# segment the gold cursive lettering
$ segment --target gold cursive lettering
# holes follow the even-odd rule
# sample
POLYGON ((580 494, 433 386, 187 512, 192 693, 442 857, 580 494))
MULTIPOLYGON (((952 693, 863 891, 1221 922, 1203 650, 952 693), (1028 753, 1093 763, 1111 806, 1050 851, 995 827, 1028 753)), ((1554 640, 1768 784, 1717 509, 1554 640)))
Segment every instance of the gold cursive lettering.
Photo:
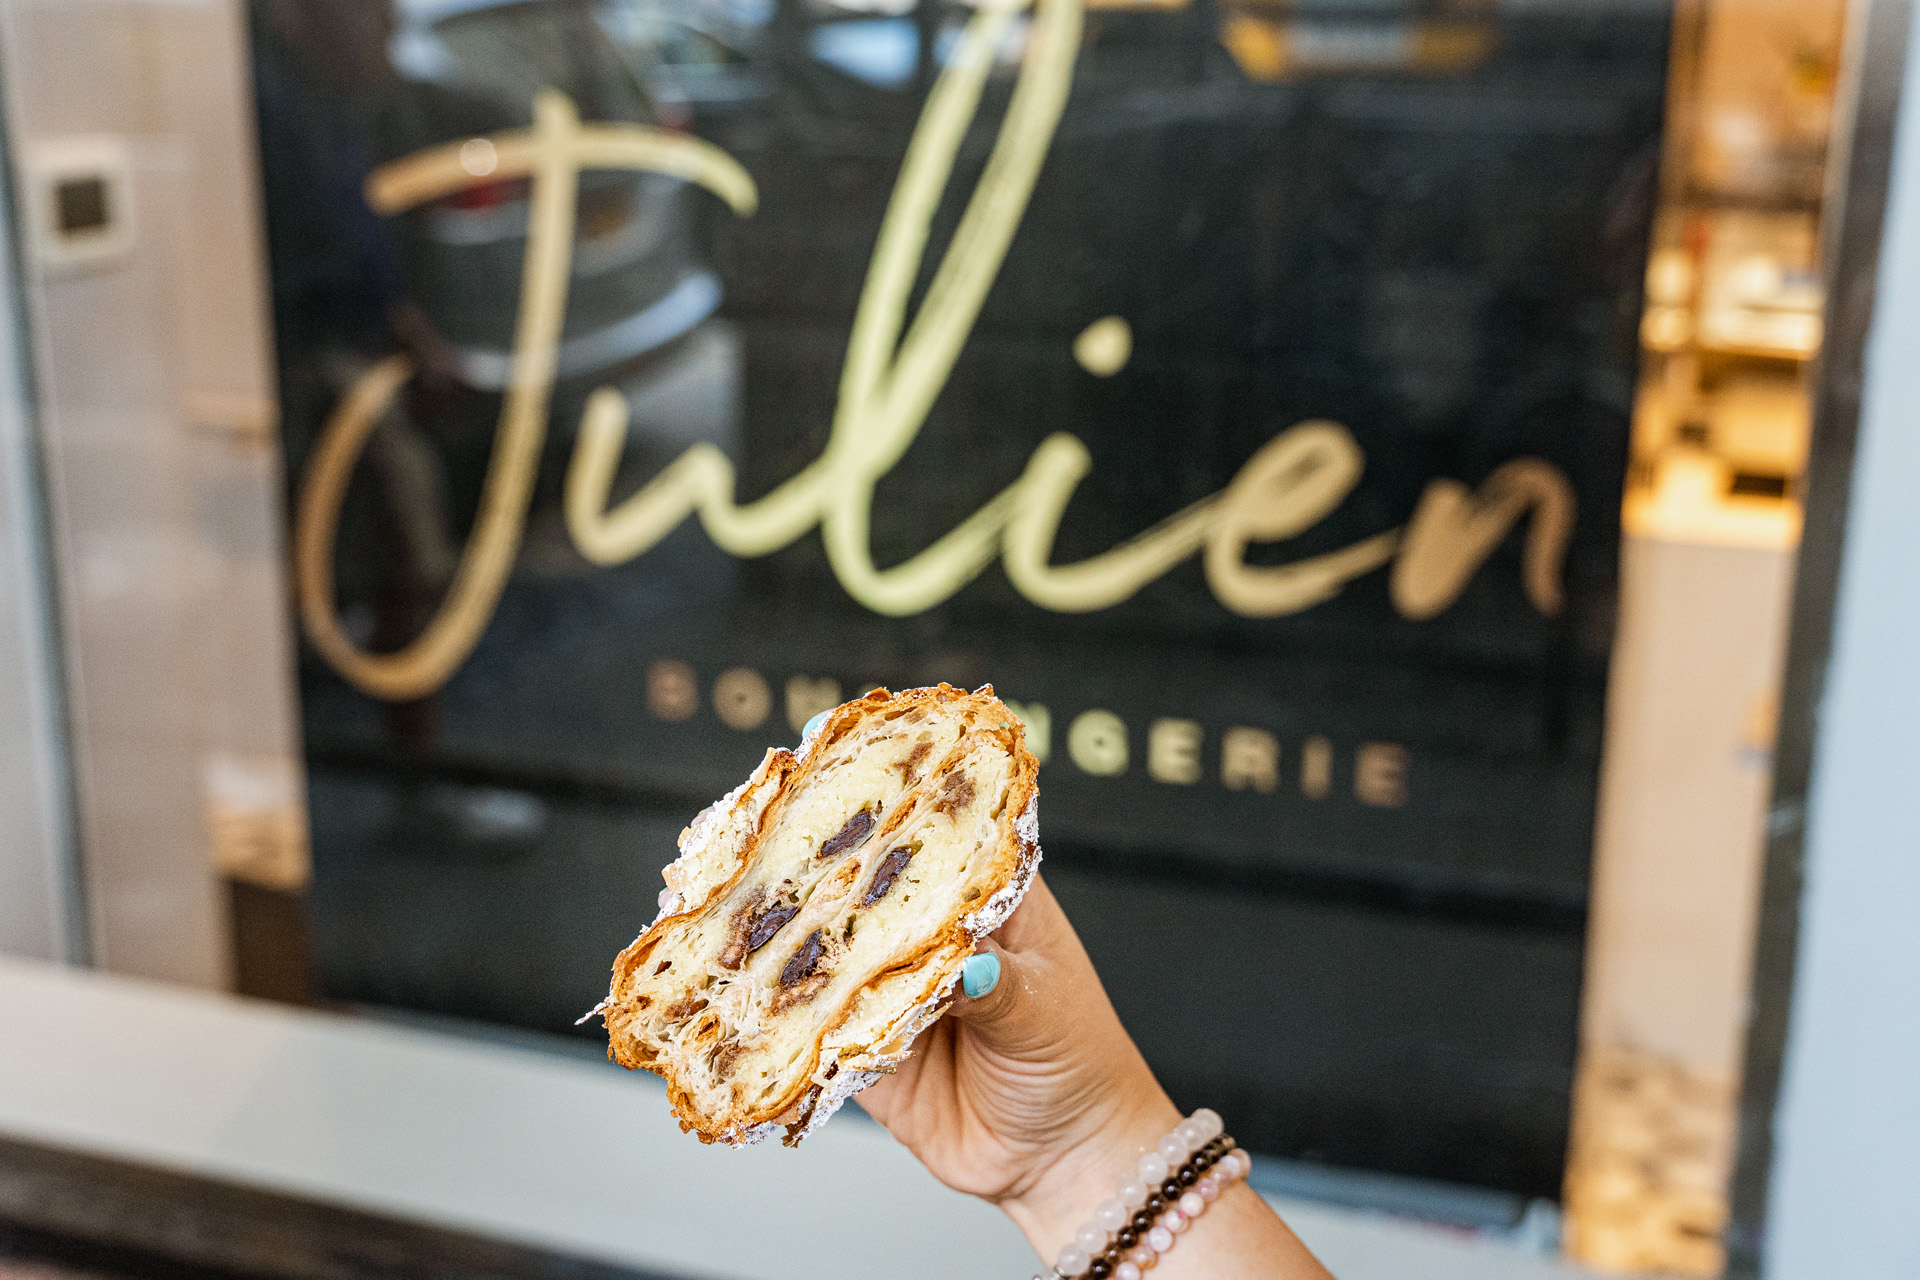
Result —
POLYGON ((1391 557, 1398 540, 1398 532, 1383 533, 1336 552, 1281 566, 1254 569, 1243 564, 1244 550, 1252 541, 1275 541, 1296 536, 1333 511, 1358 482, 1365 462, 1362 451, 1345 428, 1333 422, 1313 421, 1297 425, 1264 446, 1247 462, 1222 496, 1221 511, 1209 533, 1203 562, 1210 587, 1226 607, 1247 616, 1277 616, 1300 611, 1334 596, 1346 581, 1377 568, 1391 557))
POLYGON ((867 607, 893 616, 920 612, 943 601, 978 574, 998 551, 1002 529, 1021 501, 1022 480, 908 562, 882 572, 868 550, 873 485, 904 455, 948 378, 1022 217, 1067 95, 1080 32, 1080 0, 1040 0, 1020 75, 993 152, 904 341, 907 299, 924 255, 930 222, 949 181, 954 157, 978 109, 980 94, 1018 4, 994 3, 976 12, 923 109, 884 219, 854 321, 830 440, 822 458, 746 509, 734 505, 734 464, 710 446, 696 446, 611 512, 605 508, 627 432, 626 405, 618 393, 603 389, 590 400, 569 472, 564 502, 569 528, 583 555, 598 564, 617 564, 649 549, 695 510, 715 543, 734 555, 751 556, 777 551, 819 523, 832 567, 846 591, 867 607))
POLYGON ((1575 497, 1567 480, 1555 467, 1531 458, 1513 460, 1496 469, 1473 494, 1457 481, 1440 479, 1429 482, 1418 503, 1390 577, 1390 593, 1398 612, 1417 621, 1437 616, 1458 598, 1472 575, 1524 514, 1534 512, 1523 550, 1523 582, 1530 602, 1543 614, 1556 615, 1563 606, 1561 570, 1575 515, 1575 497))
MULTIPOLYGON (((581 125, 572 103, 563 94, 543 90, 534 103, 534 127, 492 138, 499 160, 489 179, 531 176, 530 216, 512 374, 472 536, 463 552, 447 597, 420 636, 394 654, 369 654, 357 648, 343 631, 333 597, 332 554, 342 504, 352 471, 376 422, 412 373, 407 360, 394 356, 378 364, 349 392, 321 434, 303 482, 295 522, 295 570, 303 621, 315 648, 346 678, 367 693, 396 701, 420 697, 442 685, 472 650, 493 614, 521 541, 548 413, 570 269, 578 172, 587 167, 655 169, 707 186, 741 213, 751 213, 756 199, 752 180, 734 160, 705 142, 638 125, 581 125)), ((368 181, 368 201, 376 211, 391 214, 477 183, 459 163, 459 144, 448 144, 381 167, 368 181)))
MULTIPOLYGON (((1022 0, 990 0, 978 9, 928 98, 889 202, 854 319, 828 445, 819 458, 760 499, 737 505, 735 463, 710 444, 695 445, 616 506, 608 507, 630 424, 625 397, 605 386, 589 396, 565 480, 563 510, 574 544, 589 562, 612 566, 645 553, 693 513, 719 548, 743 558, 773 553, 819 526, 835 576, 853 599, 883 615, 919 613, 951 597, 998 556, 1012 585, 1040 608, 1079 613, 1115 606, 1197 552, 1220 603, 1242 616, 1273 617, 1310 608, 1399 555, 1391 581, 1395 605, 1408 617, 1430 617, 1447 607, 1519 517, 1533 509, 1525 557, 1528 598, 1545 613, 1559 608, 1559 573, 1572 518, 1571 491, 1555 469, 1533 458, 1506 464, 1472 497, 1454 480, 1431 483, 1407 532, 1387 530, 1338 551, 1271 567, 1246 564, 1248 546, 1295 537, 1334 511, 1359 481, 1365 456, 1344 426, 1319 420, 1299 423, 1261 447, 1222 492, 1196 502, 1113 548, 1070 565, 1050 563, 1064 512, 1093 458, 1077 437, 1058 432, 1039 445, 1022 473, 965 521, 899 565, 879 568, 870 548, 873 487, 907 452, 951 374, 1020 223, 1066 102, 1080 40, 1083 0, 1037 0, 1019 78, 987 164, 911 324, 906 308, 959 147, 976 115, 987 76, 1022 0)), ((332 555, 345 488, 375 424, 412 373, 397 356, 371 368, 329 419, 304 477, 295 520, 295 566, 303 623, 316 648, 347 680, 378 698, 413 699, 440 687, 473 649, 496 608, 521 540, 548 416, 570 265, 579 172, 591 168, 655 170, 707 187, 743 217, 757 207, 753 180, 731 157, 707 143, 640 125, 581 124, 570 100, 550 89, 536 97, 534 128, 491 136, 497 163, 484 180, 468 173, 453 142, 380 167, 367 183, 370 206, 389 215, 503 176, 531 178, 530 223, 510 382, 474 528, 445 601, 417 639, 393 654, 364 653, 345 636, 333 598, 332 555)), ((1124 731, 1075 725, 1087 742, 1125 752, 1124 731)), ((760 703, 739 679, 726 711, 743 721, 760 703)), ((1123 354, 1096 370, 1117 373, 1123 354)))

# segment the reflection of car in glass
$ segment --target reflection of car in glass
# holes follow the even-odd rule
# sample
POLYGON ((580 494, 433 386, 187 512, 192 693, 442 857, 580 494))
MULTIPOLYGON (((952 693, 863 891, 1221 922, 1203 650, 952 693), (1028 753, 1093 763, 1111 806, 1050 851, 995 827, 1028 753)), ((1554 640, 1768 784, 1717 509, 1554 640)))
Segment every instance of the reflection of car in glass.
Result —
POLYGON ((666 118, 725 110, 730 105, 760 102, 772 88, 761 58, 775 7, 773 0, 603 0, 596 11, 600 24, 644 82, 666 118))
MULTIPOLYGON (((918 27, 898 0, 851 0, 789 8, 791 54, 780 56, 776 0, 397 0, 390 54, 405 87, 382 149, 390 155, 472 134, 524 126, 535 93, 555 86, 576 99, 584 118, 718 129, 771 97, 780 69, 801 62, 816 88, 844 107, 847 92, 897 94, 921 72, 918 27)), ((573 272, 557 370, 561 379, 588 378, 670 343, 715 313, 723 287, 702 252, 698 201, 679 180, 656 174, 589 172, 581 177, 573 272)), ((479 388, 501 390, 510 378, 512 338, 529 207, 526 181, 510 179, 469 189, 402 218, 396 225, 411 298, 453 350, 462 379, 479 388)))
MULTIPOLYGON (((660 114, 648 86, 586 4, 551 4, 509 0, 402 0, 392 50, 396 67, 408 81, 389 149, 399 152, 471 134, 524 126, 534 94, 550 86, 572 95, 587 119, 654 123, 660 114)), ((557 362, 561 379, 590 376, 660 347, 690 331, 718 307, 722 287, 700 254, 693 198, 681 180, 660 174, 596 171, 581 175, 568 310, 557 362)), ((477 388, 499 389, 507 386, 529 211, 528 183, 510 179, 468 189, 401 218, 399 232, 410 295, 455 352, 462 377, 477 388)))

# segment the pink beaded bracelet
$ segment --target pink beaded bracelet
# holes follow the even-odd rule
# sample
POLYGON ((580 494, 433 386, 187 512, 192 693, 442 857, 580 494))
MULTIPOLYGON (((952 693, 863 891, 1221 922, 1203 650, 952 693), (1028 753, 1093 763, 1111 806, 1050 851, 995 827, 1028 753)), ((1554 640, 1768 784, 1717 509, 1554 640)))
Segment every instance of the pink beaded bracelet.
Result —
POLYGON ((1137 1280, 1174 1246, 1177 1237, 1234 1181, 1247 1176, 1252 1160, 1223 1130, 1223 1120, 1211 1109, 1201 1109, 1185 1120, 1139 1160, 1133 1177, 1119 1188, 1116 1197, 1099 1204, 1092 1219, 1078 1229, 1074 1241, 1062 1248, 1048 1277, 1035 1276, 1033 1280, 1137 1280))

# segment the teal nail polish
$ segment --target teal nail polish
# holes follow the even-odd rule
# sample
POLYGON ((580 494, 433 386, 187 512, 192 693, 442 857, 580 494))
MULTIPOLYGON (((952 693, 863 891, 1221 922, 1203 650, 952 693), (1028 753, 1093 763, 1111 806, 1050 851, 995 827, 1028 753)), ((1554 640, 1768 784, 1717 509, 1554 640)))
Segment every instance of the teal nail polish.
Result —
POLYGON ((982 952, 969 957, 964 963, 962 969, 962 983, 965 994, 971 998, 979 998, 992 992, 997 986, 1001 973, 1001 963, 998 956, 990 952, 982 952))
POLYGON ((810 735, 823 723, 827 716, 828 712, 821 712, 816 714, 807 721, 802 730, 802 741, 810 735))

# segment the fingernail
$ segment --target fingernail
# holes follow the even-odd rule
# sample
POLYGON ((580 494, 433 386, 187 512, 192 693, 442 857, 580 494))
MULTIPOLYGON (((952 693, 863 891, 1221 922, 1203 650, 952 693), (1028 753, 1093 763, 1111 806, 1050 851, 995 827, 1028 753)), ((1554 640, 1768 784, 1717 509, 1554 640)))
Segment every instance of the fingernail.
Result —
POLYGON ((970 998, 979 998, 991 993, 997 986, 1001 973, 1001 962, 998 956, 990 951, 972 955, 964 963, 962 969, 962 983, 965 994, 970 998))
POLYGON ((814 715, 804 725, 801 737, 803 741, 814 733, 817 728, 825 721, 828 713, 823 711, 814 715))

